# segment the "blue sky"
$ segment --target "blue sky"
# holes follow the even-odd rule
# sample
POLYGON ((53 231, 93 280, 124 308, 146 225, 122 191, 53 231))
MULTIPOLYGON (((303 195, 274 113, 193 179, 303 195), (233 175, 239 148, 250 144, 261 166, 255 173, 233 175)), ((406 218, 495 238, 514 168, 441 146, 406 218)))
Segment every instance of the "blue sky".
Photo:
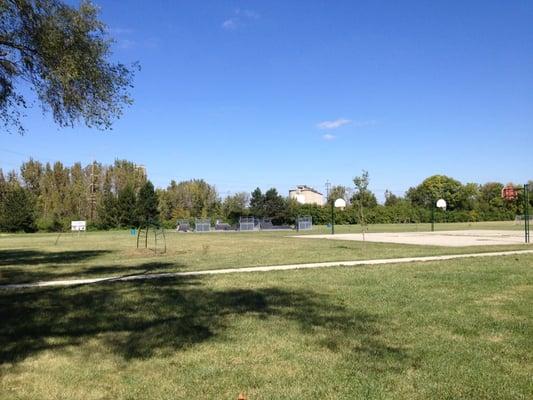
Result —
POLYGON ((4 170, 16 168, 29 156, 45 161, 60 160, 68 164, 95 159, 109 164, 116 158, 125 158, 146 165, 149 176, 157 186, 166 186, 171 179, 203 178, 216 186, 221 194, 275 186, 283 195, 294 185, 307 184, 323 190, 325 181, 347 185, 363 168, 370 172, 371 187, 380 197, 387 188, 399 194, 431 174, 448 174, 464 182, 509 181, 520 183, 533 176, 533 1, 216 1, 204 2, 127 0, 98 0, 102 15, 116 41, 113 57, 124 62, 139 61, 142 67, 136 78, 133 93, 135 102, 109 133, 83 128, 59 129, 35 107, 25 120, 26 136, 0 134, 0 165, 4 170))

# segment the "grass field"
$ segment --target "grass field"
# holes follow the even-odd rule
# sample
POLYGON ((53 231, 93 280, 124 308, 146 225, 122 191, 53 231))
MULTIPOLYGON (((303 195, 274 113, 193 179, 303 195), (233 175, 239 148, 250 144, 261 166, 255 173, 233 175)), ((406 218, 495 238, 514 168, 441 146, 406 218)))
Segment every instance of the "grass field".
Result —
MULTIPOLYGON (((0 290, 0 399, 235 399, 242 390, 251 399, 510 399, 530 399, 533 388, 533 254, 493 258, 465 259, 428 263, 223 275, 212 277, 189 277, 131 282, 119 282, 46 289, 0 290)), ((127 231, 86 233, 82 235, 24 234, 0 235, 0 284, 50 279, 80 278, 162 271, 178 271, 262 265, 476 252, 529 248, 525 245, 450 248, 289 238, 290 232, 183 234, 168 232, 166 255, 155 255, 150 250, 136 250, 135 240, 127 231)), ((509 223, 436 225, 438 229, 520 229, 509 223)), ((400 231, 398 226, 371 226, 372 231, 400 231)), ((358 231, 356 227, 338 227, 339 232, 358 231)), ((326 227, 319 227, 312 233, 325 233, 326 227)))
POLYGON ((235 399, 242 390, 252 399, 530 399, 533 392, 533 256, 510 256, 498 258, 469 259, 421 264, 230 275, 216 277, 105 284, 65 288, 0 292, 0 399, 235 399))
MULTIPOLYGON (((90 232, 79 235, 69 233, 60 235, 54 234, 17 234, 0 236, 0 284, 28 282, 42 280, 96 277, 159 272, 168 272, 223 268, 235 268, 252 266, 329 261, 341 261, 363 259, 452 254, 525 248, 520 245, 452 248, 376 243, 365 243, 344 241, 336 242, 322 240, 287 238, 297 232, 195 233, 185 234, 167 231, 167 254, 154 256, 152 251, 137 250, 135 237, 130 236, 129 231, 112 231, 108 232, 90 232)), ((511 222, 469 224, 437 224, 437 229, 521 229, 511 222)), ((429 225, 370 225, 369 231, 429 230, 429 225)), ((359 228, 355 226, 337 226, 337 233, 357 232, 359 228)), ((327 227, 318 227, 310 233, 326 233, 327 227)))

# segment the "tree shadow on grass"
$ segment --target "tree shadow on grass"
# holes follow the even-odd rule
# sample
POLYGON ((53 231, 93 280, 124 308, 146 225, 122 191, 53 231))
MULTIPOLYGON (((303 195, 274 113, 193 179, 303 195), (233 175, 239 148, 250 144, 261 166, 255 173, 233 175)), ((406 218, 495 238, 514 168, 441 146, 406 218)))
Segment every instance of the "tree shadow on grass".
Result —
POLYGON ((255 289, 215 289, 204 286, 198 278, 182 277, 175 279, 162 279, 138 282, 120 282, 56 289, 16 291, 0 291, 0 363, 16 363, 47 349, 61 349, 66 346, 79 345, 96 336, 106 351, 112 351, 125 359, 148 358, 172 353, 221 336, 241 315, 249 315, 261 320, 279 318, 295 323, 302 334, 316 339, 316 345, 338 353, 376 358, 384 368, 402 368, 401 364, 407 356, 403 350, 383 343, 380 334, 378 317, 364 312, 356 312, 334 302, 329 297, 307 290, 286 290, 274 287, 255 289))
POLYGON ((110 251, 100 250, 89 251, 85 250, 77 251, 47 252, 28 250, 0 250, 0 285, 9 284, 29 283, 39 281, 84 278, 91 278, 99 276, 125 276, 135 274, 143 274, 157 272, 177 271, 185 266, 185 264, 155 261, 132 265, 122 265, 118 264, 106 265, 90 265, 78 264, 71 268, 67 265, 66 269, 64 264, 74 264, 97 257, 104 254, 110 253, 110 251))
POLYGON ((75 270, 63 272, 57 271, 50 267, 43 270, 29 270, 22 268, 11 268, 0 270, 0 285, 31 283, 42 281, 48 281, 70 279, 86 279, 102 277, 110 277, 110 281, 134 275, 139 275, 155 273, 177 272, 186 266, 186 264, 166 262, 148 262, 146 263, 131 265, 103 265, 93 266, 85 268, 81 266, 75 268, 75 270))
POLYGON ((68 251, 50 252, 31 250, 15 249, 13 250, 0 250, 0 266, 23 265, 54 264, 62 264, 75 263, 100 256, 112 252, 108 250, 78 250, 68 251))

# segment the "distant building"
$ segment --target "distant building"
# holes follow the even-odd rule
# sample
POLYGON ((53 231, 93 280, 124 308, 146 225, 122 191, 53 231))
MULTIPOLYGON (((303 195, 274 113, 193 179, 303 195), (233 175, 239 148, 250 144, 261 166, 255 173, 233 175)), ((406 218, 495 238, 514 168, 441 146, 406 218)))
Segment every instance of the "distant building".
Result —
POLYGON ((289 198, 297 200, 300 204, 309 204, 324 205, 324 199, 323 194, 312 188, 305 185, 300 185, 295 189, 289 190, 289 198))

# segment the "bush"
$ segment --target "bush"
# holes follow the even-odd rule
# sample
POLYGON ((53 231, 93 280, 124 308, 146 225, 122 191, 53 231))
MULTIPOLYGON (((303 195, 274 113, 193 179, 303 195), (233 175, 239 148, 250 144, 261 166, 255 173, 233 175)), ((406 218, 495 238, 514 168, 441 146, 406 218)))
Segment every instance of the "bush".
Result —
POLYGON ((62 221, 56 216, 52 216, 54 217, 43 217, 39 218, 36 222, 36 226, 39 231, 52 232, 59 232, 64 230, 62 221))

